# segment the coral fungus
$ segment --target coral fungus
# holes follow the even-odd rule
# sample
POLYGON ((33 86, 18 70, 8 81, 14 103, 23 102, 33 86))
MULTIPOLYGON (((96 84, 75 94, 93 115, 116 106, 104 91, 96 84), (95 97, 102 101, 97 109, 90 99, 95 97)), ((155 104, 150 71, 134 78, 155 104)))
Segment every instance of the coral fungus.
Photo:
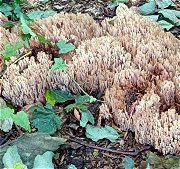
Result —
MULTIPOLYGON (((100 112, 101 118, 113 118, 118 127, 122 130, 130 130, 134 131, 136 140, 143 144, 149 144, 165 154, 170 153, 180 154, 180 56, 180 42, 174 37, 170 33, 166 33, 154 22, 137 14, 131 10, 127 12, 125 9, 119 9, 118 15, 111 19, 106 19, 100 24, 96 23, 90 16, 82 14, 61 14, 37 21, 33 25, 36 31, 55 43, 60 39, 69 40, 74 39, 74 43, 77 47, 73 54, 72 61, 68 61, 68 68, 67 73, 59 71, 52 72, 50 69, 52 64, 51 55, 40 51, 38 55, 23 59, 17 63, 9 66, 1 81, 2 86, 2 95, 7 99, 11 100, 13 104, 21 106, 35 102, 44 100, 43 96, 46 89, 53 88, 60 88, 65 90, 69 90, 74 93, 78 92, 78 89, 68 75, 74 78, 84 90, 90 93, 103 92, 105 102, 100 107, 100 112)), ((7 36, 8 32, 3 29, 1 38, 10 42, 17 38, 15 33, 7 36)), ((31 39, 31 46, 39 44, 31 39)))

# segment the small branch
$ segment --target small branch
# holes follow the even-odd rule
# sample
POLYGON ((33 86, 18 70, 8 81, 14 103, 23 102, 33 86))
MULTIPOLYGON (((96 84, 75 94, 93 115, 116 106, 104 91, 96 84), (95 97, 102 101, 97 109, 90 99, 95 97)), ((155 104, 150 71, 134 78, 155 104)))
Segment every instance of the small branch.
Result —
POLYGON ((89 144, 86 143, 81 140, 76 139, 74 136, 70 136, 68 139, 73 142, 75 142, 81 145, 95 149, 99 150, 106 151, 113 153, 120 154, 124 156, 128 155, 131 156, 136 156, 140 153, 144 151, 149 149, 150 147, 151 146, 147 146, 142 149, 134 151, 134 152, 127 151, 123 151, 115 150, 107 148, 96 146, 89 144))
MULTIPOLYGON (((17 63, 18 61, 31 54, 33 53, 30 51, 29 52, 23 55, 18 58, 12 63, 8 66, 10 66, 17 63)), ((7 66, 4 71, 1 73, 0 74, 0 78, 3 76, 7 69, 7 66)))
POLYGON ((15 60, 12 64, 16 64, 18 61, 31 54, 33 53, 30 51, 29 52, 21 56, 15 60))

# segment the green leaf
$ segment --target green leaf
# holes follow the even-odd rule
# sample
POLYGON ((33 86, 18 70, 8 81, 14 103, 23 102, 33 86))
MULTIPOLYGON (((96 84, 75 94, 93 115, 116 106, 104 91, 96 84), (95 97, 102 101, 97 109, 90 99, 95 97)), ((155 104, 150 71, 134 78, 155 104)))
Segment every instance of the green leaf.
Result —
POLYGON ((147 15, 146 17, 152 20, 157 21, 159 17, 159 15, 147 15))
POLYGON ((4 167, 7 168, 13 168, 16 163, 18 163, 22 164, 22 161, 19 154, 18 155, 17 146, 15 145, 10 147, 9 147, 4 155, 2 160, 3 160, 4 167))
POLYGON ((85 127, 89 120, 89 123, 90 121, 93 126, 95 123, 94 118, 91 112, 89 110, 85 112, 81 111, 80 110, 81 114, 80 126, 85 127))
POLYGON ((13 123, 13 119, 11 118, 9 118, 5 120, 0 120, 0 130, 4 131, 5 132, 9 132, 12 128, 13 123))
POLYGON ((51 45, 51 41, 46 39, 45 37, 39 34, 37 34, 37 37, 38 39, 41 43, 51 45))
POLYGON ((21 14, 20 19, 22 30, 24 34, 29 34, 33 37, 37 36, 36 35, 31 29, 28 25, 29 25, 29 21, 25 19, 24 15, 21 14))
POLYGON ((86 137, 92 139, 93 141, 97 141, 101 139, 105 138, 111 141, 111 142, 115 142, 116 140, 117 138, 118 140, 119 135, 115 129, 111 127, 106 125, 105 127, 96 127, 91 125, 87 125, 86 128, 86 137))
POLYGON ((76 169, 78 168, 74 165, 72 164, 68 166, 68 169, 76 169))
POLYGON ((180 11, 174 10, 172 10, 176 16, 176 17, 180 18, 180 11))
POLYGON ((164 17, 168 19, 174 23, 180 22, 179 21, 179 20, 176 16, 174 12, 174 10, 164 9, 162 11, 161 9, 158 13, 162 14, 164 17))
POLYGON ((45 94, 45 98, 47 103, 51 104, 53 107, 55 103, 63 103, 69 100, 74 100, 74 96, 69 93, 69 92, 61 90, 55 89, 49 89, 51 90, 47 90, 45 94))
POLYGON ((0 111, 0 120, 4 120, 11 119, 15 122, 14 123, 29 131, 31 131, 30 124, 30 122, 29 122, 27 114, 23 111, 17 112, 17 114, 14 114, 14 109, 11 109, 8 107, 4 108, 1 108, 0 111))
POLYGON ((31 35, 29 34, 22 34, 22 40, 24 41, 25 45, 25 46, 29 48, 30 46, 30 42, 29 41, 31 37, 31 35))
POLYGON ((92 97, 94 96, 87 95, 83 95, 85 96, 76 96, 75 98, 75 102, 78 103, 87 103, 87 102, 91 103, 96 101, 96 98, 92 97))
POLYGON ((52 10, 48 10, 44 11, 39 10, 35 11, 36 10, 32 11, 28 14, 28 17, 33 20, 39 20, 37 19, 47 18, 47 17, 55 15, 57 12, 52 10))
POLYGON ((16 113, 18 114, 14 114, 12 118, 13 118, 14 122, 18 125, 27 130, 30 132, 31 132, 30 122, 29 121, 27 113, 23 111, 19 111, 19 112, 16 113))
POLYGON ((152 14, 156 12, 156 7, 155 0, 151 0, 147 3, 146 3, 143 5, 139 7, 139 12, 143 15, 147 15, 152 14))
POLYGON ((128 0, 114 0, 116 1, 112 2, 112 5, 115 6, 119 6, 120 3, 128 3, 130 1, 128 0))
POLYGON ((18 41, 20 42, 17 42, 13 44, 5 43, 4 46, 4 50, 1 51, 1 53, 3 56, 5 60, 9 60, 11 56, 12 58, 12 56, 15 57, 19 57, 19 54, 17 53, 19 49, 21 49, 24 45, 23 41, 18 41))
POLYGON ((127 156, 126 156, 123 161, 124 167, 126 169, 134 169, 135 167, 134 160, 127 156))
POLYGON ((20 163, 17 163, 13 165, 13 169, 27 169, 27 168, 24 164, 20 163))
POLYGON ((59 54, 62 54, 67 53, 74 50, 75 48, 75 46, 73 44, 69 43, 67 43, 63 40, 60 41, 56 44, 59 49, 60 49, 59 54))
POLYGON ((10 21, 6 22, 5 22, 3 26, 5 29, 11 28, 15 26, 16 25, 12 22, 8 22, 10 21))
MULTIPOLYGON (((2 159, 9 146, 16 145, 18 150, 19 155, 20 155, 23 162, 29 169, 31 169, 33 168, 34 160, 37 155, 41 154, 41 155, 48 151, 56 151, 59 147, 60 145, 65 144, 65 139, 59 136, 57 137, 51 137, 49 134, 45 133, 41 133, 37 132, 35 133, 27 134, 27 133, 17 138, 13 141, 6 144, 2 146, 0 146, 0 158, 1 159, 2 159)), ((3 160, 0 160, 0 169, 1 168, 3 168, 2 161, 3 160)))
POLYGON ((55 62, 53 66, 52 64, 51 70, 55 71, 56 70, 61 70, 66 71, 67 69, 67 64, 65 64, 63 63, 63 59, 61 58, 54 58, 54 62, 55 62))
POLYGON ((20 15, 24 14, 22 13, 20 5, 16 3, 13 3, 14 10, 13 11, 18 19, 19 17, 20 19, 20 15))
POLYGON ((48 151, 42 155, 37 155, 34 161, 34 165, 33 169, 54 169, 53 162, 52 164, 52 159, 54 155, 55 154, 51 151, 48 151))
POLYGON ((6 3, 2 3, 4 4, 0 5, 0 12, 1 12, 6 16, 11 16, 12 14, 12 12, 13 8, 9 5, 6 3))
POLYGON ((39 130, 37 131, 39 132, 43 132, 51 134, 53 134, 57 131, 56 130, 60 128, 61 120, 60 122, 60 118, 57 114, 56 116, 55 110, 54 110, 51 105, 47 104, 45 107, 41 106, 35 106, 29 109, 32 114, 32 125, 39 130))
POLYGON ((87 106, 81 103, 76 103, 72 104, 69 104, 69 105, 65 107, 66 111, 66 112, 70 112, 75 109, 78 109, 85 112, 89 110, 88 109, 87 106))
POLYGON ((172 28, 173 27, 175 26, 170 23, 164 20, 160 20, 159 22, 158 20, 159 25, 164 29, 168 30, 172 28))
POLYGON ((163 9, 169 7, 170 6, 174 6, 175 7, 176 6, 175 3, 174 3, 170 0, 158 0, 157 3, 159 8, 163 9))

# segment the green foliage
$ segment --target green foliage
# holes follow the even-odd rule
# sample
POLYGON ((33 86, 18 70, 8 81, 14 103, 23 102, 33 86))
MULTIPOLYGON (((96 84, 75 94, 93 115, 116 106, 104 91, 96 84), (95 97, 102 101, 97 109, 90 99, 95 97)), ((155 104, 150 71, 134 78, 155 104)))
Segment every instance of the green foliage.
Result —
MULTIPOLYGON (((32 169, 33 168, 34 160, 37 155, 41 155, 48 151, 56 151, 59 147, 60 145, 65 144, 65 139, 61 137, 52 137, 48 134, 47 133, 43 133, 35 132, 37 133, 33 133, 29 134, 27 133, 19 137, 8 145, 8 144, 1 146, 0 147, 0 159, 2 159, 4 154, 10 146, 16 145, 17 147, 18 152, 24 164, 25 165, 30 169, 32 169)), ((0 160, 0 168, 3 168, 2 160, 0 160)))
POLYGON ((12 13, 13 8, 11 6, 6 3, 1 3, 0 8, 0 12, 2 12, 5 16, 9 16, 13 14, 12 13))
POLYGON ((56 71, 54 70, 59 70, 66 71, 67 69, 67 64, 65 64, 63 63, 63 59, 61 58, 54 58, 54 62, 56 62, 52 65, 51 70, 56 71))
POLYGON ((8 168, 12 168, 15 169, 15 165, 17 169, 17 164, 21 164, 21 165, 23 164, 19 154, 18 155, 17 146, 14 145, 14 146, 9 147, 7 151, 4 155, 2 160, 3 160, 4 167, 8 168))
POLYGON ((63 40, 60 41, 56 44, 57 46, 60 50, 59 49, 59 54, 64 54, 72 51, 76 48, 75 47, 73 44, 69 43, 67 43, 63 40))
POLYGON ((45 37, 39 34, 36 34, 37 37, 40 43, 41 41, 42 44, 46 44, 51 45, 51 41, 46 39, 45 37))
POLYGON ((22 30, 25 35, 28 34, 29 34, 33 37, 37 36, 36 35, 29 26, 30 23, 27 19, 24 14, 21 14, 20 17, 20 21, 22 30))
POLYGON ((20 163, 16 163, 13 165, 13 169, 23 169, 27 168, 24 164, 20 163))
POLYGON ((30 19, 35 20, 50 17, 48 16, 52 16, 56 14, 57 12, 52 10, 40 11, 42 10, 38 10, 36 11, 32 11, 27 15, 30 19))
POLYGON ((162 28, 168 30, 175 26, 180 26, 180 11, 174 10, 173 11, 173 7, 177 7, 176 6, 172 0, 149 0, 149 2, 139 7, 139 11, 142 15, 146 15, 149 18, 158 22, 162 28), (166 8, 171 8, 169 9, 164 9, 166 8))
POLYGON ((4 3, 0 2, 0 12, 1 12, 6 16, 11 17, 12 20, 17 21, 20 16, 21 12, 22 13, 20 5, 24 2, 22 1, 12 0, 14 1, 10 1, 9 3, 4 3))
POLYGON ((172 155, 164 156, 159 156, 154 153, 150 152, 147 155, 147 162, 151 165, 149 166, 153 166, 153 168, 163 169, 165 168, 172 169, 176 169, 180 168, 180 157, 176 156, 170 156, 172 155))
POLYGON ((75 96, 75 102, 78 103, 83 103, 81 104, 86 103, 88 102, 91 103, 96 101, 96 98, 92 97, 94 96, 87 95, 83 95, 85 96, 75 96))
POLYGON ((69 104, 69 105, 65 107, 66 111, 66 112, 70 112, 75 109, 78 109, 82 111, 86 111, 84 112, 88 111, 88 107, 85 105, 81 103, 72 103, 74 104, 69 104))
POLYGON ((91 125, 87 125, 86 128, 86 137, 92 139, 93 141, 97 141, 101 139, 105 138, 111 141, 111 142, 115 142, 117 138, 118 140, 119 136, 119 135, 115 129, 109 126, 105 125, 105 127, 96 127, 91 125))
POLYGON ((30 123, 27 115, 26 112, 22 111, 17 112, 15 115, 14 110, 15 109, 11 109, 8 107, 4 108, 1 108, 0 111, 0 120, 3 120, 12 119, 14 123, 29 131, 30 132, 31 130, 30 123))
POLYGON ((42 155, 37 155, 34 161, 34 165, 33 169, 54 169, 53 162, 52 164, 52 159, 54 155, 55 154, 51 151, 48 151, 42 155))
POLYGON ((8 22, 10 21, 6 22, 5 22, 3 26, 3 27, 7 29, 10 28, 14 27, 16 25, 12 22, 8 22))
POLYGON ((68 166, 68 169, 76 169, 78 168, 74 165, 72 164, 68 166))
POLYGON ((34 127, 38 129, 38 132, 42 132, 46 133, 53 134, 57 131, 56 130, 60 128, 61 121, 58 115, 56 115, 56 113, 52 106, 49 104, 47 104, 47 105, 43 107, 44 106, 35 106, 30 108, 30 112, 32 113, 32 123, 33 127, 34 127))
POLYGON ((3 49, 0 53, 3 55, 4 59, 8 61, 9 59, 10 61, 10 57, 14 56, 12 57, 19 57, 20 56, 17 51, 23 47, 24 45, 23 41, 19 41, 21 42, 17 42, 13 44, 5 43, 4 46, 4 51, 3 49))
POLYGON ((80 125, 81 127, 85 127, 87 125, 88 121, 91 122, 92 125, 96 124, 95 123, 94 118, 92 114, 88 109, 87 111, 83 112, 85 111, 79 111, 81 112, 81 116, 80 125))
POLYGON ((115 6, 119 6, 120 3, 128 3, 130 1, 128 0, 116 0, 112 2, 112 5, 115 6))
POLYGON ((53 107, 55 104, 56 103, 63 103, 69 100, 74 100, 74 96, 69 93, 69 92, 61 90, 55 89, 49 89, 51 90, 47 90, 45 94, 45 98, 47 103, 51 104, 53 107))
POLYGON ((125 169, 134 169, 135 167, 134 160, 127 156, 125 156, 125 158, 123 160, 123 164, 125 169))

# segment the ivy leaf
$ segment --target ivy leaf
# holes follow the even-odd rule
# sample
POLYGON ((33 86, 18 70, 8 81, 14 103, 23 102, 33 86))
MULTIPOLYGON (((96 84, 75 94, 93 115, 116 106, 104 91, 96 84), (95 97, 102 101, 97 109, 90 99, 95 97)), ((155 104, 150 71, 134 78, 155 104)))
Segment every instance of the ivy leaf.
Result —
POLYGON ((55 103, 63 103, 69 100, 74 100, 74 96, 69 93, 69 92, 61 90, 55 89, 50 89, 49 91, 48 89, 45 93, 45 96, 46 102, 52 105, 53 107, 55 103))
POLYGON ((75 48, 75 46, 73 44, 69 43, 67 43, 63 40, 60 41, 56 44, 59 49, 60 49, 59 54, 64 54, 74 50, 75 48))
POLYGON ((20 163, 17 163, 13 165, 13 169, 27 169, 27 168, 24 164, 20 163))
POLYGON ((63 59, 61 58, 54 58, 54 62, 55 62, 53 66, 52 64, 51 70, 55 71, 56 70, 61 70, 66 71, 67 69, 67 64, 65 64, 63 63, 63 59))
POLYGON ((91 122, 92 125, 96 124, 95 123, 94 118, 91 112, 89 110, 85 112, 81 111, 81 115, 80 126, 85 127, 89 120, 90 123, 91 122))
POLYGON ((115 6, 119 6, 120 3, 128 3, 130 1, 128 0, 114 0, 116 1, 112 2, 112 5, 115 6))
POLYGON ((97 141, 101 139, 105 138, 111 141, 111 142, 115 142, 116 140, 119 136, 119 135, 115 129, 109 126, 105 125, 105 127, 96 127, 91 125, 87 125, 86 128, 86 137, 92 139, 93 141, 97 141))
POLYGON ((68 169, 76 169, 78 168, 74 165, 72 164, 68 166, 68 169))
MULTIPOLYGON (((65 144, 66 144, 65 142, 66 140, 61 137, 52 137, 48 134, 47 133, 43 133, 35 132, 37 133, 32 133, 30 134, 26 133, 20 137, 19 137, 12 142, 10 142, 7 144, 0 147, 0 159, 4 158, 3 157, 3 156, 5 153, 9 146, 16 145, 18 150, 18 152, 24 164, 30 169, 34 168, 33 167, 34 160, 37 155, 41 154, 41 155, 48 151, 56 151, 59 147, 60 145, 65 144)), ((0 160, 0 168, 3 168, 2 161, 3 160, 0 160)))
POLYGON ((147 15, 146 17, 152 20, 157 21, 159 17, 159 15, 147 15))
POLYGON ((27 113, 23 111, 19 111, 19 112, 16 113, 18 114, 14 114, 13 117, 14 122, 18 125, 22 127, 30 132, 31 130, 30 124, 27 113))
POLYGON ((25 34, 29 34, 33 37, 37 36, 36 35, 31 29, 28 25, 29 25, 29 23, 25 18, 23 14, 20 15, 20 20, 23 33, 25 34))
POLYGON ((38 131, 38 132, 42 132, 46 133, 53 134, 57 131, 56 130, 60 128, 61 120, 60 122, 60 117, 57 115, 56 115, 55 111, 51 105, 47 104, 47 105, 43 107, 44 106, 35 106, 29 109, 32 114, 32 125, 39 130, 38 131))
POLYGON ((15 167, 13 166, 17 163, 23 164, 19 154, 18 155, 17 146, 15 145, 10 147, 9 147, 4 155, 2 161, 3 159, 3 163, 5 168, 11 168, 11 169, 15 167))
POLYGON ((143 5, 139 7, 139 11, 142 15, 146 15, 153 14, 156 10, 156 5, 154 0, 151 0, 147 3, 146 3, 143 5))
POLYGON ((39 10, 35 11, 36 10, 32 11, 27 15, 30 19, 35 20, 42 19, 43 18, 47 18, 47 17, 55 15, 57 12, 52 10, 48 10, 44 11, 39 10))
POLYGON ((0 12, 1 12, 6 16, 11 16, 12 14, 12 12, 13 8, 9 5, 6 3, 2 3, 2 5, 0 5, 0 12))
POLYGON ((39 34, 37 34, 37 37, 38 39, 41 43, 51 45, 51 41, 46 39, 45 37, 39 34))
POLYGON ((52 159, 54 155, 55 154, 51 151, 48 151, 46 152, 42 155, 37 155, 34 161, 34 165, 33 169, 54 169, 53 162, 52 164, 52 159))
POLYGON ((135 167, 134 160, 127 156, 123 159, 124 168, 127 169, 134 169, 135 167))
POLYGON ((176 16, 174 12, 174 10, 164 9, 162 11, 161 9, 158 13, 162 14, 163 16, 171 21, 175 24, 175 23, 179 22, 179 20, 176 16))
POLYGON ((69 104, 69 105, 65 107, 66 111, 66 112, 70 112, 74 109, 78 109, 82 111, 86 111, 84 112, 88 111, 88 110, 87 106, 81 103, 76 103, 72 104, 69 104))
POLYGON ((16 25, 12 22, 8 22, 10 21, 6 22, 5 22, 3 26, 6 30, 7 29, 14 27, 16 25))
POLYGON ((96 101, 96 98, 92 97, 94 96, 87 95, 83 95, 85 96, 76 96, 75 98, 75 102, 78 103, 87 103, 87 102, 91 103, 96 101))
POLYGON ((174 27, 174 25, 164 20, 160 20, 159 22, 158 20, 159 25, 164 29, 169 30, 173 27, 174 27))
POLYGON ((19 54, 16 52, 24 46, 24 45, 23 41, 19 41, 21 42, 17 42, 11 45, 12 44, 6 43, 4 45, 4 50, 1 51, 1 53, 3 56, 5 60, 10 60, 10 57, 14 56, 15 57, 19 57, 19 54))
POLYGON ((27 112, 21 111, 16 113, 18 114, 14 114, 14 109, 11 109, 8 107, 4 108, 1 108, 0 111, 0 120, 6 120, 10 118, 11 119, 15 122, 14 123, 29 131, 29 132, 31 131, 30 124, 28 117, 26 113, 27 112))
POLYGON ((170 6, 174 6, 175 7, 176 6, 175 3, 174 3, 170 0, 158 0, 157 3, 159 8, 163 9, 169 7, 170 6))

